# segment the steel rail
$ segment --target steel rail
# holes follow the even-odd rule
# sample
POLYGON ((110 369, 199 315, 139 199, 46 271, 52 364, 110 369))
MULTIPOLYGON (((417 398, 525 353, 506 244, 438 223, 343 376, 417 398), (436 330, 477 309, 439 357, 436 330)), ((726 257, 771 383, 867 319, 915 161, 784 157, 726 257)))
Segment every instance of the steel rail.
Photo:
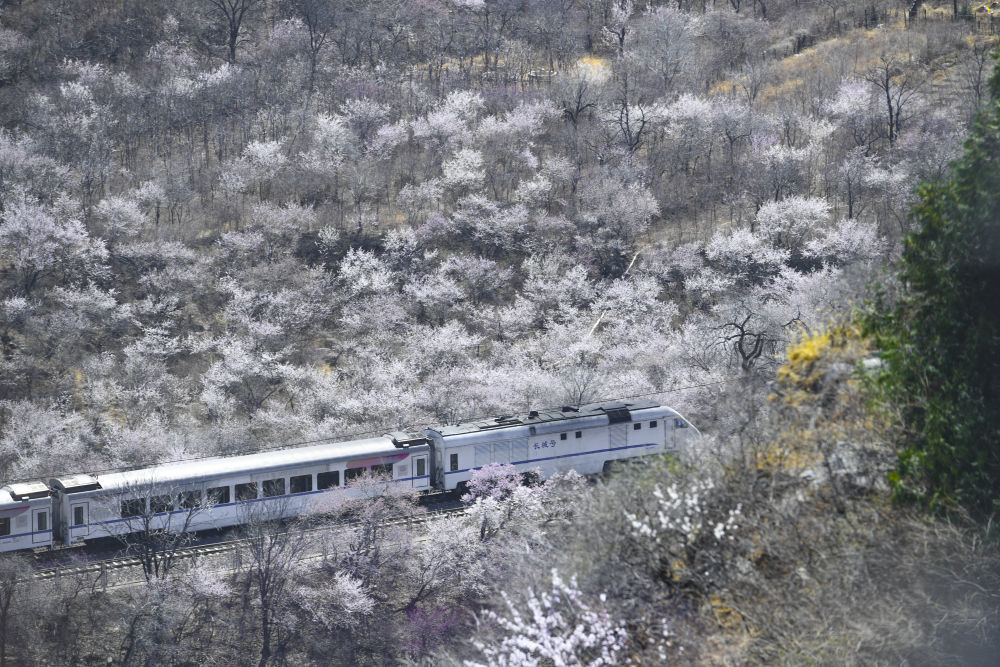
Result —
MULTIPOLYGON (((139 556, 127 555, 92 561, 80 564, 73 564, 37 569, 33 576, 34 580, 50 580, 65 576, 88 574, 99 574, 103 576, 110 572, 136 567, 142 567, 143 561, 139 556)), ((390 517, 378 523, 381 526, 428 524, 455 515, 459 515, 467 511, 468 505, 461 505, 431 510, 412 515, 402 515, 390 517)), ((246 542, 248 538, 239 538, 225 541, 181 547, 174 552, 171 558, 180 561, 202 556, 212 556, 233 551, 246 542)), ((306 528, 301 532, 305 534, 316 534, 327 531, 345 531, 360 525, 360 520, 349 521, 306 528)))

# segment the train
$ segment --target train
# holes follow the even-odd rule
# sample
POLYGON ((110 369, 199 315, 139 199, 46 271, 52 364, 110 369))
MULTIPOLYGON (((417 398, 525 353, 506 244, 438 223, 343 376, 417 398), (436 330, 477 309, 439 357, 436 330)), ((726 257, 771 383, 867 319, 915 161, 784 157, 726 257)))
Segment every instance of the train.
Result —
POLYGON ((237 456, 204 458, 162 464, 147 468, 102 474, 78 474, 6 485, 0 489, 0 552, 54 549, 96 539, 149 530, 196 532, 238 526, 264 511, 269 518, 290 518, 314 510, 334 489, 352 493, 352 481, 370 473, 420 491, 463 489, 476 470, 493 463, 510 464, 523 473, 534 471, 542 478, 571 469, 583 475, 605 471, 616 461, 683 450, 701 434, 676 410, 651 400, 593 403, 389 433, 382 436, 341 442, 332 442, 237 456))

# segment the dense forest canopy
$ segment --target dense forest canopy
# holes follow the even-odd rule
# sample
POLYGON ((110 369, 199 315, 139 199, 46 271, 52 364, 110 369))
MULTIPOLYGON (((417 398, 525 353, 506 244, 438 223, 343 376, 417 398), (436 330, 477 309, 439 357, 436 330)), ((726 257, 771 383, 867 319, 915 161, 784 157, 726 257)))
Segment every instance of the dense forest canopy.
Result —
MULTIPOLYGON (((706 433, 705 448, 682 461, 657 461, 589 491, 574 477, 470 499, 471 516, 453 521, 425 541, 376 527, 390 513, 418 512, 410 499, 386 499, 364 510, 367 538, 330 545, 320 570, 297 564, 300 534, 257 526, 249 541, 278 560, 246 557, 236 571, 178 570, 138 589, 89 595, 65 635, 70 663, 93 660, 103 632, 121 664, 458 662, 514 660, 519 636, 578 660, 856 662, 946 660, 995 646, 996 610, 953 581, 995 588, 988 554, 963 532, 899 518, 890 540, 873 527, 898 520, 883 502, 900 421, 891 409, 871 415, 852 370, 877 352, 851 321, 871 279, 887 281, 890 302, 898 293, 883 268, 900 256, 919 182, 949 191, 950 167, 977 112, 987 103, 996 23, 988 7, 879 0, 821 4, 792 0, 636 2, 630 0, 67 0, 0 4, 0 479, 11 481, 217 455, 607 398, 652 396, 679 409, 706 433), (524 606, 590 627, 597 644, 541 637, 515 610, 524 606), (958 606, 987 625, 926 626, 931 613, 958 606), (693 533, 671 519, 679 497, 705 508, 693 533), (933 571, 906 546, 923 541, 934 563, 963 562, 966 575, 933 571), (863 604, 873 633, 851 624, 863 604)), ((43 596, 13 595, 21 576, 12 565, 1 573, 0 642, 25 664, 46 661, 45 628, 67 620, 83 583, 60 580, 43 596)))

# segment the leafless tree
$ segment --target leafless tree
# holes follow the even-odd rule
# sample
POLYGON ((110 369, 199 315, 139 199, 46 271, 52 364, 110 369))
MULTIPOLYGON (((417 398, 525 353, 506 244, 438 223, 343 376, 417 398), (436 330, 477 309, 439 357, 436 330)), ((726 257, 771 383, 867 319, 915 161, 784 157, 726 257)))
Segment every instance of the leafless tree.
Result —
POLYGON ((778 329, 773 322, 762 321, 755 324, 750 322, 758 314, 748 310, 744 310, 747 316, 740 320, 739 316, 735 316, 725 323, 719 329, 733 332, 723 337, 722 342, 726 345, 731 345, 735 355, 739 360, 741 369, 746 373, 750 373, 763 355, 773 356, 779 343, 785 339, 778 333, 788 329, 800 321, 798 316, 783 324, 778 329))
POLYGON ((564 117, 568 119, 576 128, 582 115, 589 110, 593 110, 597 107, 598 98, 589 79, 585 76, 578 76, 570 81, 562 81, 560 102, 564 117))
POLYGON ((19 554, 4 554, 0 559, 0 667, 6 667, 8 663, 8 649, 10 645, 16 618, 13 607, 14 602, 26 587, 32 573, 32 569, 26 558, 19 554))
POLYGON ((232 64, 236 63, 237 48, 243 40, 244 23, 248 16, 263 5, 263 0, 206 0, 212 11, 223 21, 228 51, 228 62, 232 64))
POLYGON ((368 585, 380 578, 384 564, 403 557, 411 542, 409 533, 396 522, 401 519, 405 520, 421 514, 425 510, 417 505, 418 491, 394 482, 388 477, 377 472, 367 471, 353 481, 342 491, 331 494, 327 505, 317 508, 317 514, 331 521, 350 524, 348 535, 337 537, 345 549, 338 554, 339 566, 368 585))
POLYGON ((578 358, 564 361, 559 371, 559 379, 563 389, 568 405, 580 405, 594 399, 605 378, 593 359, 587 359, 585 353, 581 352, 578 358))
POLYGON ((241 539, 238 555, 238 569, 242 570, 244 610, 255 608, 256 622, 260 640, 258 666, 263 667, 284 650, 284 644, 280 639, 279 617, 302 558, 307 551, 309 542, 300 522, 283 520, 287 499, 278 498, 264 502, 247 502, 240 510, 240 527, 238 533, 241 539))
POLYGON ((882 92, 885 98, 887 115, 887 131, 890 144, 895 143, 904 118, 903 113, 907 104, 919 91, 925 80, 924 72, 916 63, 905 61, 896 55, 883 53, 875 64, 864 73, 864 78, 882 92))
POLYGON ((629 152, 633 153, 638 150, 644 138, 643 133, 650 121, 645 96, 641 90, 637 90, 634 73, 629 66, 637 63, 627 62, 629 57, 624 57, 619 60, 620 69, 616 77, 617 88, 614 99, 614 111, 611 121, 629 152))
POLYGON ((309 37, 309 45, 310 67, 308 85, 308 89, 310 93, 314 90, 316 72, 320 54, 327 42, 329 34, 334 27, 336 20, 335 4, 326 0, 289 0, 289 6, 294 13, 301 18, 306 27, 309 37))
POLYGON ((761 91, 766 85, 771 75, 771 68, 767 63, 751 59, 747 59, 744 65, 742 75, 737 80, 746 98, 748 107, 753 107, 761 91))
POLYGON ((207 507, 199 492, 181 489, 174 485, 159 485, 151 481, 131 485, 105 499, 105 509, 108 517, 104 524, 108 530, 122 546, 125 554, 137 557, 140 561, 147 581, 159 580, 167 577, 180 551, 193 542, 195 537, 192 526, 195 520, 207 507), (119 518, 124 531, 114 522, 119 518))
POLYGON ((993 37, 985 39, 977 39, 973 41, 966 56, 958 61, 958 65, 963 81, 972 98, 972 110, 978 110, 981 104, 987 78, 992 66, 990 54, 996 45, 996 41, 993 37))

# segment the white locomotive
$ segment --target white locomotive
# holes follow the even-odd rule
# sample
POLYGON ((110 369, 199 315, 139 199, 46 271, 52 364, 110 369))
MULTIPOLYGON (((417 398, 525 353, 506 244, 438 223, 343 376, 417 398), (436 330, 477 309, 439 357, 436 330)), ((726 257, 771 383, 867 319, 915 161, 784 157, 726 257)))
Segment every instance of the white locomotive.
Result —
POLYGON ((144 469, 96 475, 83 474, 9 485, 0 489, 0 552, 72 544, 84 540, 149 529, 198 531, 240 525, 254 506, 270 510, 269 518, 288 517, 307 512, 327 491, 342 488, 367 471, 383 474, 394 482, 418 489, 453 490, 465 484, 475 470, 491 463, 509 463, 522 472, 537 470, 543 478, 571 469, 583 474, 600 472, 614 461, 664 452, 677 452, 699 433, 679 413, 652 400, 627 403, 607 402, 429 428, 419 432, 395 432, 379 437, 231 457, 219 457, 164 464, 144 469))

